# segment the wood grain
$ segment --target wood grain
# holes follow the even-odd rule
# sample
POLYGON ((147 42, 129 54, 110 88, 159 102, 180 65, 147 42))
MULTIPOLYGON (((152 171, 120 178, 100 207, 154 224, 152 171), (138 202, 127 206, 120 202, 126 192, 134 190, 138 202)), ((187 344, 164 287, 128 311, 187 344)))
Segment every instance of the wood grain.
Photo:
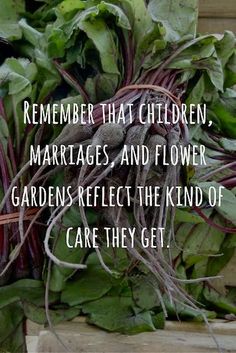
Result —
MULTIPOLYGON (((199 18, 198 29, 199 32, 204 33, 222 33, 226 30, 228 30, 232 31, 236 33, 236 19, 216 18, 199 18)), ((235 0, 235 2, 236 4, 236 0, 235 0)))
MULTIPOLYGON (((131 336, 114 333, 108 333, 81 322, 79 323, 71 322, 73 323, 66 323, 57 327, 57 333, 69 350, 70 352, 85 353, 174 353, 203 353, 218 352, 215 344, 211 336, 206 332, 199 332, 199 325, 185 324, 182 330, 170 327, 165 330, 161 330, 151 333, 143 333, 131 336), (187 328, 191 325, 191 330, 187 328)), ((48 352, 57 353, 66 351, 51 332, 47 331, 42 331, 39 336, 37 352, 44 353, 48 352)), ((233 332, 231 327, 231 334, 217 333, 216 331, 216 336, 223 349, 229 353, 236 353, 236 334, 235 325, 233 332)))
POLYGON ((222 1, 212 0, 199 0, 200 16, 201 17, 205 17, 209 18, 213 17, 224 18, 236 18, 236 1, 234 0, 226 0, 222 1))

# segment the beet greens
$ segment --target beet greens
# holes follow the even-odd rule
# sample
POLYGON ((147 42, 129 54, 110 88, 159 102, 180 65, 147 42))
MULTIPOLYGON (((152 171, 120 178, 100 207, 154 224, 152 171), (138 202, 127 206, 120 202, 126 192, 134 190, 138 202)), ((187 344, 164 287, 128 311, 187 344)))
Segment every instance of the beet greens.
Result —
MULTIPOLYGON (((155 330, 157 319, 169 314, 206 320, 216 314, 197 309, 200 301, 210 309, 217 307, 213 282, 209 277, 216 277, 225 264, 232 256, 235 245, 236 132, 235 117, 236 51, 234 34, 228 31, 221 35, 197 35, 197 1, 150 0, 147 4, 144 0, 106 1, 65 1, 39 2, 30 12, 28 1, 21 1, 22 5, 9 10, 9 21, 14 24, 15 30, 0 27, 0 47, 8 49, 0 67, 0 161, 1 169, 0 192, 0 285, 9 284, 21 278, 43 279, 46 287, 46 320, 51 326, 54 322, 49 308, 56 308, 53 304, 66 304, 72 311, 67 318, 77 317, 79 304, 84 314, 90 315, 91 322, 107 330, 128 333, 155 330), (25 102, 42 104, 79 104, 92 102, 94 106, 93 117, 96 124, 86 125, 81 124, 60 126, 23 124, 23 107, 25 102), (89 157, 94 157, 97 145, 108 146, 107 153, 112 164, 104 165, 52 166, 47 162, 44 166, 29 165, 29 145, 41 146, 41 155, 47 150, 65 145, 65 157, 70 145, 74 145, 74 151, 92 145, 89 157), (25 186, 29 191, 32 186, 71 186, 73 202, 68 198, 64 206, 29 209, 23 207, 14 208, 10 196, 15 185, 21 194, 25 186), (166 187, 187 186, 201 186, 205 196, 211 186, 217 187, 226 186, 222 206, 214 209, 205 202, 202 207, 182 208, 166 205, 166 187), (111 186, 132 186, 132 204, 127 206, 127 195, 123 195, 122 201, 126 206, 105 209, 100 206, 89 208, 78 205, 78 185, 87 189, 102 186, 107 188, 111 186), (182 166, 181 161, 176 165, 155 165, 156 146, 167 149, 169 161, 172 146, 182 147, 194 144, 206 146, 207 166, 182 166), (97 226, 100 231, 97 250, 65 249, 65 230, 68 226, 90 228, 97 226), (213 122, 212 126, 200 125, 189 127, 183 119, 173 125, 171 113, 173 105, 179 106, 183 104, 207 104, 208 119, 213 122), (135 228, 138 234, 134 249, 127 238, 125 251, 106 249, 102 226, 135 228), (137 119, 140 104, 162 104, 162 116, 167 105, 168 124, 147 122, 147 111, 143 111, 146 124, 141 125, 137 119), (139 239, 142 228, 165 228, 164 241, 165 249, 159 241, 157 249, 143 248, 139 239), (133 147, 147 146, 151 158, 148 165, 120 166, 125 147, 130 158, 133 147), (159 207, 140 205, 139 186, 160 187, 159 207), (104 125, 102 103, 112 104, 117 115, 122 103, 125 107, 126 121, 118 124, 109 122, 108 115, 104 125), (113 307, 116 302, 117 316, 123 315, 123 324, 113 326, 102 310, 104 306, 113 307), (89 283, 97 281, 97 289, 91 293, 89 283), (129 121, 129 104, 133 105, 133 120, 129 121), (53 293, 59 296, 54 301, 49 298, 53 293), (131 316, 135 322, 124 325, 131 316), (85 296, 79 291, 83 285, 85 296)), ((223 310, 228 311, 226 302, 223 310)), ((173 199, 178 198, 175 191, 173 199)), ((62 155, 59 148, 58 157, 62 155)))

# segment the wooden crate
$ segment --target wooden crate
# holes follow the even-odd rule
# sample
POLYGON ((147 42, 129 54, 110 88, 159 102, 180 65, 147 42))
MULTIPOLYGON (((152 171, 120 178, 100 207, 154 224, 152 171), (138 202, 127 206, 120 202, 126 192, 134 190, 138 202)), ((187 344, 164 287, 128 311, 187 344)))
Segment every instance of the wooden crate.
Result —
POLYGON ((206 33, 222 33, 226 30, 230 30, 236 33, 236 0, 226 0, 222 1, 212 0, 199 0, 199 24, 198 28, 199 32, 206 33))
MULTIPOLYGON (((197 323, 187 323, 167 322, 166 329, 150 333, 143 333, 131 336, 105 332, 95 327, 88 325, 81 319, 74 322, 65 323, 56 327, 56 331, 58 335, 67 348, 69 352, 78 353, 174 353, 218 353, 215 342, 204 325, 197 323)), ((212 324, 216 339, 224 351, 230 353, 236 353, 236 322, 227 322, 219 321, 212 324)), ((29 353, 63 353, 68 351, 60 344, 54 334, 47 330, 42 330, 39 334, 37 341, 29 338, 29 353)))

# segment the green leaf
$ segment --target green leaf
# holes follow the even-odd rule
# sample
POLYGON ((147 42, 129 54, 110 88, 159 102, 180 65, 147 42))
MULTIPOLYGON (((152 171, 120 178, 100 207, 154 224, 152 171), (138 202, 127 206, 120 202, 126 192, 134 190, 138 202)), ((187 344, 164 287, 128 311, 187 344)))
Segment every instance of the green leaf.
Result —
POLYGON ((18 15, 21 14, 25 11, 25 1, 23 0, 1 0, 2 9, 1 14, 1 19, 5 20, 12 19, 16 19, 20 16, 18 15))
POLYGON ((227 106, 228 109, 232 115, 236 115, 236 90, 232 88, 226 88, 226 90, 220 96, 220 101, 227 106))
POLYGON ((212 83, 215 87, 215 88, 221 92, 223 92, 224 88, 224 75, 222 66, 221 62, 219 58, 215 56, 213 56, 208 58, 202 59, 193 63, 195 68, 199 70, 206 70, 207 73, 212 83))
POLYGON ((236 72, 233 72, 227 69, 225 71, 225 81, 224 83, 225 87, 233 87, 236 83, 236 72))
MULTIPOLYGON (((23 279, 16 282, 7 286, 0 287, 0 308, 4 307, 11 303, 19 301, 27 301, 39 306, 44 306, 45 300, 45 288, 43 282, 34 280, 27 279, 23 279)), ((58 299, 58 295, 51 293, 49 298, 50 302, 58 299)))
POLYGON ((0 68, 0 79, 5 79, 5 84, 8 83, 8 91, 9 95, 15 96, 15 101, 17 105, 22 99, 30 96, 32 89, 32 83, 36 78, 37 72, 37 68, 35 64, 26 59, 20 58, 22 59, 8 58, 5 62, 0 68))
POLYGON ((228 87, 233 87, 236 83, 236 51, 234 51, 234 53, 229 60, 225 67, 225 76, 226 74, 225 81, 225 86, 228 87))
POLYGON ((210 258, 208 262, 206 275, 209 276, 215 276, 219 274, 222 269, 226 266, 233 256, 235 251, 236 243, 236 235, 234 234, 227 234, 223 243, 220 248, 219 253, 223 255, 215 258, 210 258))
POLYGON ((136 65, 141 65, 144 67, 149 64, 154 56, 159 56, 160 52, 162 52, 166 47, 167 43, 163 38, 163 29, 160 24, 153 24, 155 25, 150 25, 150 29, 145 33, 144 34, 143 38, 139 39, 137 46, 136 53, 136 65))
POLYGON ((220 256, 216 258, 210 258, 207 267, 207 273, 206 271, 207 276, 215 276, 219 274, 222 269, 226 266, 231 259, 234 254, 234 249, 232 248, 227 249, 223 245, 221 249, 222 256, 220 256))
POLYGON ((196 104, 196 105, 201 103, 202 101, 203 96, 205 91, 205 84, 204 75, 202 75, 196 84, 191 91, 186 101, 186 103, 189 107, 190 104, 196 104))
MULTIPOLYGON (((45 308, 41 308, 35 305, 30 304, 32 303, 25 302, 23 305, 24 313, 27 319, 35 323, 42 325, 47 324, 47 319, 45 311, 45 308)), ((50 310, 49 313, 51 321, 54 325, 58 324, 65 321, 71 320, 78 316, 80 312, 80 309, 76 308, 70 308, 68 309, 64 309, 50 310)))
POLYGON ((21 39, 22 34, 20 28, 18 24, 9 22, 0 22, 0 37, 13 41, 13 40, 17 40, 21 39))
POLYGON ((216 316, 215 312, 203 310, 199 309, 200 310, 195 310, 190 308, 186 308, 186 306, 179 304, 171 305, 167 299, 165 299, 165 303, 169 317, 171 318, 175 318, 177 317, 183 320, 200 322, 204 322, 204 319, 203 314, 209 319, 214 319, 217 317, 216 316))
POLYGON ((113 74, 107 74, 103 73, 105 74, 98 74, 94 77, 90 78, 87 79, 85 85, 86 91, 88 92, 90 99, 91 102, 98 102, 103 101, 110 98, 111 96, 115 94, 118 84, 118 76, 113 74))
POLYGON ((64 56, 66 47, 67 38, 65 34, 62 29, 58 28, 53 28, 50 30, 50 34, 48 38, 48 54, 50 58, 60 58, 64 56))
POLYGON ((158 288, 158 283, 152 275, 144 275, 146 276, 141 276, 135 277, 132 279, 131 277, 131 282, 134 301, 137 306, 144 310, 149 310, 159 306, 160 304, 158 296, 154 288, 158 288))
POLYGON ((195 225, 184 244, 183 255, 183 260, 190 266, 195 263, 201 260, 201 256, 199 254, 200 249, 208 234, 209 227, 205 223, 203 224, 199 224, 195 225))
POLYGON ((134 312, 132 316, 128 315, 125 320, 123 326, 119 331, 124 334, 136 334, 144 332, 150 332, 155 331, 156 328, 153 322, 151 312, 149 311, 146 311, 135 314, 134 312))
POLYGON ((1 145, 2 145, 4 150, 7 156, 8 141, 9 133, 9 132, 7 123, 1 116, 0 119, 0 137, 1 145))
MULTIPOLYGON (((236 235, 235 233, 233 234, 227 234, 227 237, 225 239, 224 244, 223 244, 225 249, 234 248, 236 247, 236 235)), ((234 192, 235 194, 236 189, 234 192)))
MULTIPOLYGON (((201 255, 201 253, 205 255, 209 254, 216 254, 220 252, 220 249, 223 242, 225 238, 225 233, 211 226, 208 226, 208 232, 206 237, 199 251, 201 255)), ((211 219, 217 224, 220 224, 220 217, 217 215, 211 219)))
MULTIPOLYGON (((209 104, 209 105, 213 102, 214 102, 219 99, 219 92, 213 84, 210 79, 209 75, 206 72, 204 75, 205 91, 203 96, 203 100, 204 102, 209 104)), ((208 117, 208 120, 210 120, 210 117, 208 117)))
POLYGON ((119 58, 119 55, 117 47, 114 41, 112 31, 108 27, 106 23, 102 19, 98 19, 93 21, 86 20, 80 21, 78 25, 80 29, 86 33, 88 37, 92 40, 100 55, 101 62, 104 72, 114 74, 119 74, 117 63, 117 59, 119 58))
MULTIPOLYGON (((129 265, 129 258, 128 258, 126 249, 120 248, 111 248, 103 247, 101 250, 101 254, 105 264, 114 272, 117 272, 121 274, 126 270, 129 265)), ((102 268, 100 262, 96 253, 95 252, 89 255, 86 264, 95 266, 98 268, 102 268)))
POLYGON ((80 272, 78 279, 73 278, 73 281, 67 283, 65 288, 62 292, 61 298, 62 302, 67 304, 73 306, 84 303, 89 301, 98 299, 105 295, 111 288, 112 286, 111 278, 105 271, 92 266, 88 266, 88 268, 82 272, 80 272))
POLYGON ((57 71, 52 63, 48 57, 43 51, 39 49, 35 49, 35 59, 38 69, 38 75, 37 80, 40 90, 39 96, 38 98, 39 102, 43 101, 43 99, 52 93, 59 83, 60 83, 61 79, 57 71))
POLYGON ((35 47, 38 47, 42 39, 43 36, 44 35, 29 25, 27 23, 25 19, 24 18, 19 21, 19 25, 22 30, 24 38, 31 44, 35 47))
MULTIPOLYGON (((66 243, 66 231, 60 231, 55 247, 54 252, 55 256, 61 260, 66 261, 72 263, 82 263, 83 260, 88 250, 80 248, 69 248, 66 243)), ((54 292, 60 292, 65 286, 67 279, 71 277, 75 271, 74 269, 60 267, 54 264, 53 264, 51 276, 50 281, 50 289, 54 292)), ((70 242, 73 244, 76 238, 76 231, 70 233, 70 242)), ((76 219, 72 222, 79 222, 76 219)))
POLYGON ((20 303, 15 303, 5 307, 0 310, 0 348, 1 352, 20 353, 18 352, 25 353, 26 351, 25 341, 24 334, 23 325, 24 313, 20 303))
POLYGON ((202 40, 192 45, 188 48, 186 49, 172 61, 168 67, 172 68, 181 69, 195 68, 195 62, 197 62, 204 59, 209 58, 215 53, 215 47, 214 45, 215 39, 214 37, 210 37, 202 40))
POLYGON ((156 327, 153 325, 151 313, 147 311, 137 313, 136 314, 132 308, 132 301, 130 297, 105 297, 95 301, 91 302, 83 305, 83 312, 89 315, 89 322, 98 326, 108 331, 112 332, 117 331, 126 334, 137 334, 135 333, 154 331, 156 327))
MULTIPOLYGON (((99 54, 103 71, 106 73, 115 74, 120 74, 118 66, 120 58, 119 49, 116 42, 116 34, 106 20, 107 15, 114 16, 118 27, 119 26, 126 29, 130 29, 130 24, 128 18, 120 7, 104 1, 102 1, 96 6, 89 7, 83 11, 78 12, 71 20, 66 22, 60 26, 61 35, 51 39, 51 47, 54 41, 54 46, 60 41, 60 37, 65 39, 67 47, 71 46, 70 41, 74 43, 74 41, 80 30, 86 33, 87 36, 92 42, 99 54)), ((61 41, 60 46, 61 50, 58 54, 63 55, 63 46, 61 41)))
POLYGON ((192 232, 195 226, 193 224, 189 223, 182 223, 178 228, 176 232, 176 240, 179 247, 183 248, 185 242, 192 232))
POLYGON ((53 264, 51 270, 50 280, 50 284, 49 287, 52 292, 56 292, 58 293, 62 291, 65 286, 67 280, 75 271, 73 270, 66 272, 68 273, 63 273, 65 272, 60 270, 62 270, 62 268, 55 264, 53 264))
MULTIPOLYGON (((236 198, 234 194, 229 190, 225 188, 222 189, 222 194, 221 205, 219 206, 219 196, 217 199, 217 203, 218 205, 215 206, 215 208, 218 212, 221 215, 226 219, 230 221, 235 225, 236 225, 236 198)), ((209 193, 209 190, 212 186, 216 190, 218 195, 219 195, 219 190, 221 187, 220 183, 214 182, 205 182, 201 183, 198 183, 198 185, 202 190, 205 196, 208 197, 209 193)))
POLYGON ((66 213, 63 218, 63 224, 66 228, 70 227, 74 227, 75 228, 81 226, 82 222, 81 220, 79 207, 75 205, 71 206, 66 213))
POLYGON ((205 221, 201 217, 194 213, 186 210, 184 210, 177 208, 176 211, 175 217, 175 221, 178 223, 193 223, 191 224, 205 223, 205 221))
POLYGON ((219 141, 220 144, 224 149, 225 150, 229 152, 236 152, 236 140, 234 139, 229 139, 222 137, 219 141))
POLYGON ((180 224, 176 224, 177 227, 175 236, 175 240, 172 240, 170 245, 172 252, 172 256, 173 258, 177 258, 182 253, 185 241, 191 234, 194 225, 190 223, 184 223, 180 224))
MULTIPOLYGON (((138 77, 141 68, 146 66, 150 67, 152 64, 152 55, 154 51, 158 51, 158 43, 160 47, 165 47, 166 43, 163 39, 163 27, 159 24, 155 24, 152 20, 150 13, 146 5, 146 1, 142 0, 125 0, 121 2, 122 6, 127 5, 126 12, 130 20, 131 25, 131 29, 134 45, 134 52, 135 56, 134 61, 134 77, 138 77)), ((127 34, 127 46, 130 46, 128 38, 127 34)))
POLYGON ((79 0, 63 0, 58 6, 59 11, 63 14, 61 15, 65 15, 70 12, 77 10, 81 10, 85 8, 85 3, 83 1, 79 0))
POLYGON ((227 299, 231 301, 232 303, 236 305, 236 287, 227 287, 227 299))
POLYGON ((198 14, 198 2, 195 0, 151 0, 149 3, 148 8, 154 22, 161 22, 164 27, 166 31, 166 37, 167 41, 172 42, 176 42, 181 40, 185 37, 190 38, 194 38, 196 35, 196 30, 198 14))
POLYGON ((152 320, 154 325, 156 329, 164 329, 165 327, 165 316, 163 312, 160 312, 160 313, 153 315, 152 316, 152 320))
POLYGON ((101 14, 107 13, 111 14, 114 16, 115 16, 117 22, 117 26, 121 27, 125 29, 130 30, 131 28, 131 26, 128 18, 122 9, 122 8, 111 3, 105 1, 101 1, 97 6, 99 13, 103 13, 101 14))
POLYGON ((1 0, 0 24, 0 37, 10 40, 16 40, 20 39, 22 34, 18 22, 18 14, 24 11, 24 7, 25 3, 23 0, 1 0))
POLYGON ((217 293, 214 289, 206 288, 205 288, 203 292, 204 296, 208 303, 212 305, 214 309, 215 308, 217 308, 219 310, 227 313, 236 314, 236 306, 228 299, 224 296, 217 293))
POLYGON ((223 38, 217 42, 216 42, 215 46, 216 48, 217 54, 222 63, 222 65, 224 68, 226 64, 232 55, 235 51, 235 47, 236 41, 234 33, 229 31, 225 31, 223 38))
POLYGON ((231 57, 228 63, 227 64, 227 68, 231 70, 232 72, 236 73, 236 51, 234 51, 234 53, 231 57))
MULTIPOLYGON (((208 259, 207 257, 201 259, 203 260, 201 260, 195 264, 193 270, 189 276, 189 278, 193 279, 202 278, 206 276, 207 269, 208 259)), ((188 291, 192 296, 195 299, 200 301, 204 283, 198 282, 200 283, 195 283, 189 284, 187 285, 188 291)))
MULTIPOLYGON (((153 25, 151 17, 149 11, 148 11, 144 0, 125 0, 124 3, 130 4, 129 5, 130 9, 129 10, 131 11, 128 11, 132 28, 132 31, 134 38, 136 46, 138 46, 146 35, 148 35, 149 31, 153 28, 153 25)), ((123 1, 121 2, 123 5, 123 1)))

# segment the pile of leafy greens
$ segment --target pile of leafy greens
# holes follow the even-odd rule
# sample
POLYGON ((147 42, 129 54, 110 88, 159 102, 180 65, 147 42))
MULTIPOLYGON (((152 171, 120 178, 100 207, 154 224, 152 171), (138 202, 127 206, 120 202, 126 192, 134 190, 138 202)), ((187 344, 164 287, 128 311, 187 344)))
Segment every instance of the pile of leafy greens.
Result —
MULTIPOLYGON (((141 74, 156 69, 157 75, 163 70, 177 70, 179 83, 186 89, 185 101, 188 105, 207 103, 208 118, 214 122, 210 130, 200 125, 189 130, 192 143, 206 144, 208 163, 207 167, 186 168, 185 177, 187 183, 201 186, 206 193, 211 186, 222 185, 226 187, 222 207, 213 209, 206 205, 204 209, 178 209, 176 215, 176 237, 172 247, 173 265, 180 278, 185 279, 215 276, 223 269, 233 255, 236 243, 236 93, 233 87, 236 83, 236 43, 234 33, 227 31, 222 35, 198 35, 197 30, 198 9, 196 0, 151 0, 147 3, 143 0, 87 0, 58 0, 26 1, 2 0, 0 16, 0 103, 0 114, 1 158, 10 170, 9 179, 28 158, 29 143, 42 144, 52 141, 59 132, 58 127, 26 127, 23 123, 23 103, 25 99, 34 103, 58 102, 64 104, 88 102, 96 103, 112 97, 121 87, 137 81, 141 74), (17 162, 14 165, 9 148, 11 142, 17 162)), ((53 324, 72 319, 80 314, 86 315, 89 322, 109 331, 116 331, 132 334, 164 327, 165 317, 155 289, 158 285, 156 280, 142 265, 134 271, 127 271, 131 262, 125 250, 102 249, 103 257, 117 275, 113 278, 102 269, 95 254, 87 250, 68 249, 63 240, 65 235, 62 229, 54 247, 54 253, 61 259, 71 262, 86 262, 87 270, 80 272, 52 264, 49 288, 50 315, 53 324)), ((0 288, 0 351, 25 352, 24 329, 23 321, 27 318, 35 322, 48 325, 44 307, 44 295, 48 272, 40 267, 40 276, 27 272, 16 279, 11 273, 0 288)), ((213 281, 184 285, 191 295, 204 304, 209 318, 222 317, 230 313, 236 315, 235 288, 231 287, 223 295, 215 290, 213 281)), ((197 312, 182 306, 175 307, 164 297, 169 316, 190 320, 202 320, 202 316, 197 312)), ((63 219, 63 225, 77 227, 81 225, 79 210, 74 205, 63 219)), ((100 222, 94 210, 89 210, 87 217, 91 226, 100 222)), ((60 173, 49 181, 56 186, 64 183, 64 173, 60 173)), ((1 270, 16 245, 13 241, 1 264, 1 270)), ((3 174, 0 183, 0 197, 5 193, 5 180, 3 174)), ((35 256, 27 263, 30 268, 35 256)), ((43 236, 44 227, 39 229, 43 236)))

